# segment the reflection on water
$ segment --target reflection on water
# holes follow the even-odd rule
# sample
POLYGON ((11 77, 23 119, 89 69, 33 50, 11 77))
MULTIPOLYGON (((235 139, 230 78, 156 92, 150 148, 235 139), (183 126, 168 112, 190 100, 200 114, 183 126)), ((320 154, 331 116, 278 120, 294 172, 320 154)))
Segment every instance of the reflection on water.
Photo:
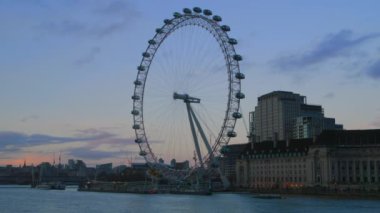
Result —
POLYGON ((0 186, 0 212, 39 212, 43 213, 77 212, 142 212, 218 212, 304 212, 309 213, 318 212, 340 212, 344 213, 355 212, 380 212, 380 201, 376 200, 355 200, 309 197, 292 196, 285 199, 275 199, 271 200, 259 199, 255 199, 249 194, 218 193, 211 196, 199 196, 160 194, 151 195, 81 192, 76 191, 76 187, 68 187, 63 191, 30 189, 32 188, 21 186, 0 186))

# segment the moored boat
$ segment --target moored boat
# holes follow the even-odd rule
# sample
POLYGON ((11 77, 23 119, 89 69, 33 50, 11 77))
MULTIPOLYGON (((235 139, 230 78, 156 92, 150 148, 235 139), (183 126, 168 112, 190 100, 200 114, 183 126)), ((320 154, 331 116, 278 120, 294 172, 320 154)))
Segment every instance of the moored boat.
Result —
POLYGON ((252 196, 254 197, 252 198, 265 199, 284 199, 284 197, 278 194, 256 194, 252 196))
POLYGON ((66 188, 65 184, 64 184, 61 182, 43 182, 45 183, 40 183, 33 186, 32 184, 32 188, 40 189, 51 190, 65 190, 66 188))

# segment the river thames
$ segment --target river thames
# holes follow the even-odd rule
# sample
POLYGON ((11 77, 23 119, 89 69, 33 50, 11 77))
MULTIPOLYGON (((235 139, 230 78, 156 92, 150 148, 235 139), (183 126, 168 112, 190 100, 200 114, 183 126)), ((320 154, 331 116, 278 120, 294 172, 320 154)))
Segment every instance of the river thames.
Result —
POLYGON ((0 186, 0 213, 10 213, 27 212, 36 213, 89 212, 93 213, 100 212, 110 212, 114 213, 123 212, 195 212, 199 213, 204 212, 249 212, 253 213, 272 212, 300 212, 305 213, 321 212, 325 213, 330 212, 338 213, 361 212, 370 212, 368 213, 380 212, 380 200, 338 199, 314 197, 288 196, 284 199, 274 199, 270 200, 253 198, 251 194, 216 193, 210 196, 159 194, 148 195, 138 194, 128 194, 85 192, 78 192, 75 187, 69 187, 63 191, 31 189, 25 186, 0 186))

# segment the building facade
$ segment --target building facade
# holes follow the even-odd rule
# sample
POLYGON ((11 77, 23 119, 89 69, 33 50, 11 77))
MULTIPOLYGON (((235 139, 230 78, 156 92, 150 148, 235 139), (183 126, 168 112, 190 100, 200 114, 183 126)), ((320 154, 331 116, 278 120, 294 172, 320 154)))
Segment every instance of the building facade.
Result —
POLYGON ((277 141, 268 141, 260 143, 255 143, 252 148, 243 151, 236 163, 236 175, 237 185, 250 188, 257 189, 290 188, 314 187, 318 186, 333 189, 349 189, 372 190, 380 190, 380 130, 328 130, 321 133, 317 138, 311 139, 277 141))
POLYGON ((231 145, 228 145, 223 149, 223 153, 219 160, 221 172, 228 180, 233 186, 236 186, 236 163, 240 156, 243 151, 247 149, 248 144, 235 144, 231 145))

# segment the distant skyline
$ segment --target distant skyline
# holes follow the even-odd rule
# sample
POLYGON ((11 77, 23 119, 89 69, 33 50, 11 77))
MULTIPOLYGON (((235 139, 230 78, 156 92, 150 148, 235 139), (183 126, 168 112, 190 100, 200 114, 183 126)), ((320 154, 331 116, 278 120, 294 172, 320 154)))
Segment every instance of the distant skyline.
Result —
MULTIPOLYGON (((83 160, 91 166, 102 163, 127 164, 127 158, 131 157, 137 161, 141 160, 137 155, 138 148, 134 142, 131 117, 133 86, 141 56, 156 28, 162 26, 164 18, 171 18, 174 11, 182 12, 183 7, 209 9, 223 18, 222 23, 231 26, 230 35, 240 41, 235 50, 245 58, 240 67, 246 78, 241 85, 247 98, 241 102, 246 121, 249 112, 254 110, 258 96, 276 90, 292 91, 308 97, 308 103, 322 105, 327 117, 333 117, 347 129, 369 129, 380 128, 380 17, 378 10, 380 2, 376 0, 355 1, 339 0, 307 1, 303 0, 265 1, 248 0, 226 1, 201 0, 188 2, 172 0, 160 1, 147 0, 143 1, 46 1, 33 0, 29 1, 0 1, 0 98, 1 102, 0 125, 0 165, 31 163, 46 161, 52 162, 54 153, 57 161, 59 152, 62 152, 62 161, 72 158, 83 160)), ((240 120, 236 129, 241 136, 230 143, 246 143, 244 126, 240 120)))

